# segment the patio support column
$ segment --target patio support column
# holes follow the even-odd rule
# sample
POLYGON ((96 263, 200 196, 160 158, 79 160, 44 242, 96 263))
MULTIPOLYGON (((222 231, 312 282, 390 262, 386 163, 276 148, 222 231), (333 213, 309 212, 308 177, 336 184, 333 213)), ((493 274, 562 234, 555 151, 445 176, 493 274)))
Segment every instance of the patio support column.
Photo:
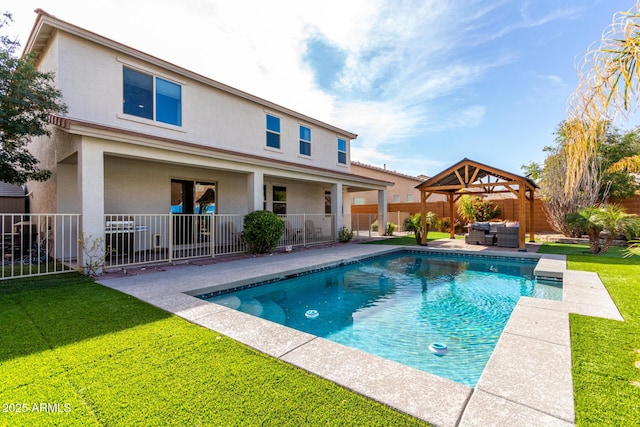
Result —
MULTIPOLYGON (((81 218, 81 228, 78 239, 88 238, 91 245, 95 239, 105 239, 104 170, 104 152, 97 142, 89 141, 84 137, 78 152, 78 177, 77 179, 81 218)), ((78 259, 79 265, 85 265, 91 260, 85 259, 82 251, 78 255, 78 259)), ((96 258, 100 258, 103 254, 105 249, 102 245, 101 252, 96 254, 96 258)))
POLYGON ((264 209, 263 203, 264 199, 263 191, 264 181, 264 176, 262 171, 255 171, 247 175, 247 190, 248 208, 248 212, 251 212, 264 209))
POLYGON ((530 205, 529 214, 529 229, 530 233, 529 240, 531 243, 535 242, 535 228, 534 223, 535 215, 534 217, 535 199, 535 193, 534 195, 535 190, 534 189, 530 189, 530 202, 529 207, 530 205))
POLYGON ((455 207, 454 194, 452 193, 448 193, 447 195, 449 204, 450 216, 450 238, 453 239, 455 238, 455 207))
POLYGON ((525 233, 526 218, 525 195, 526 191, 526 187, 521 182, 519 185, 518 196, 519 218, 519 233, 518 237, 519 247, 519 251, 526 251, 525 240, 526 231, 525 233))
POLYGON ((342 212, 343 206, 343 188, 342 183, 332 184, 331 191, 331 212, 335 219, 334 238, 337 238, 339 230, 342 228, 343 224, 342 212))
POLYGON ((378 190, 378 232, 380 236, 385 233, 386 229, 388 213, 387 197, 386 188, 382 190, 378 190))

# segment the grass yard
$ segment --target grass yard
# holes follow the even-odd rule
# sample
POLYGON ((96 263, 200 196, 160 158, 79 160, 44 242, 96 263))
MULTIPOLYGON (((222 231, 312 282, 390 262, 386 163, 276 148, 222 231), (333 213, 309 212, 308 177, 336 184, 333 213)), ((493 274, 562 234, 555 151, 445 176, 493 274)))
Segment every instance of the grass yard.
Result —
MULTIPOLYGON (((394 245, 398 245, 415 246, 416 242, 415 235, 411 234, 409 235, 401 236, 397 236, 390 238, 385 238, 380 240, 376 240, 364 242, 361 244, 371 244, 394 245)), ((427 243, 435 240, 442 239, 450 239, 450 233, 438 232, 430 231, 427 236, 427 243)), ((463 236, 456 236, 456 239, 463 239, 463 236)))
POLYGON ((2 328, 0 351, 0 425, 22 426, 75 425, 151 426, 262 425, 282 426, 319 425, 416 426, 426 424, 247 347, 217 333, 190 323, 131 297, 101 286, 75 273, 0 282, 0 324, 2 328))
POLYGON ((575 398, 576 422, 578 426, 640 426, 640 369, 636 367, 636 363, 640 363, 640 257, 622 258, 623 250, 615 246, 603 255, 592 255, 588 253, 588 247, 583 245, 544 244, 539 252, 567 254, 568 269, 597 272, 626 321, 621 322, 578 315, 570 315, 572 346, 574 393, 575 398))

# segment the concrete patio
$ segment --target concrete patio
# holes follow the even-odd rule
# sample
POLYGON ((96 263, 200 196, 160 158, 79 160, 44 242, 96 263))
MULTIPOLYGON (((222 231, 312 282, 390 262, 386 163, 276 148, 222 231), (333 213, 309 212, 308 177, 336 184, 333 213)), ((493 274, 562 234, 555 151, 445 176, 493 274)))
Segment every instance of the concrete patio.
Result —
MULTIPOLYGON (((349 244, 281 252, 264 256, 246 256, 233 260, 214 260, 206 262, 159 267, 136 268, 124 273, 110 273, 100 278, 99 283, 131 295, 192 322, 226 335, 265 353, 332 381, 354 391, 438 426, 537 425, 569 426, 574 424, 574 414, 569 323, 569 312, 623 320, 603 285, 596 274, 567 270, 564 256, 536 255, 536 245, 527 245, 527 252, 518 252, 517 257, 541 257, 535 274, 546 277, 564 277, 563 302, 521 297, 475 389, 384 359, 218 305, 201 300, 193 296, 216 290, 231 288, 322 267, 337 265, 348 260, 377 255, 409 248, 393 246, 349 244)), ((465 245, 463 241, 445 239, 431 243, 420 250, 483 252, 489 255, 515 255, 493 248, 465 245)))

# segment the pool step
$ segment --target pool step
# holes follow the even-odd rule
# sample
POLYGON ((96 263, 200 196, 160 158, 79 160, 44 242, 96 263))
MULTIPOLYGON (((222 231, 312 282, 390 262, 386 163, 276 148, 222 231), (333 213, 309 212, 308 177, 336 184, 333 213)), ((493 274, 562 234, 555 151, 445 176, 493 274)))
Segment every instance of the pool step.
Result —
POLYGON ((566 266, 566 255, 547 254, 543 254, 534 269, 534 275, 536 279, 541 280, 561 282, 567 269, 566 266))

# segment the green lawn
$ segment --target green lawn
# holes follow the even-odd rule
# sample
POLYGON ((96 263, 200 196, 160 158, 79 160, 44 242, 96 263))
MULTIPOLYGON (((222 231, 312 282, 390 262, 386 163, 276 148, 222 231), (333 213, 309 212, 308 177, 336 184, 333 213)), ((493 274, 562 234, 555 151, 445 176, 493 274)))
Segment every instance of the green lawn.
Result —
MULTIPOLYGON (((403 236, 397 236, 389 238, 385 238, 380 240, 375 240, 371 241, 363 242, 363 244, 374 244, 391 245, 395 245, 416 246, 416 240, 414 234, 403 236)), ((428 233, 427 239, 427 243, 434 240, 443 239, 450 239, 450 233, 438 232, 434 232, 432 231, 428 233)), ((457 239, 461 239, 465 237, 460 236, 456 236, 457 239)))
POLYGON ((75 273, 0 282, 0 324, 2 328, 0 351, 0 425, 23 426, 72 425, 157 426, 244 425, 339 425, 396 426, 426 425, 421 422, 247 347, 217 333, 187 322, 126 295, 103 287, 75 273))
POLYGON ((588 254, 588 246, 576 245, 544 244, 540 252, 567 254, 569 269, 597 272, 626 321, 621 322, 578 315, 570 315, 573 364, 573 373, 577 426, 640 426, 640 386, 633 385, 634 382, 640 383, 640 370, 634 366, 640 359, 640 309, 640 257, 622 258, 623 252, 621 248, 612 248, 602 256, 588 254))

